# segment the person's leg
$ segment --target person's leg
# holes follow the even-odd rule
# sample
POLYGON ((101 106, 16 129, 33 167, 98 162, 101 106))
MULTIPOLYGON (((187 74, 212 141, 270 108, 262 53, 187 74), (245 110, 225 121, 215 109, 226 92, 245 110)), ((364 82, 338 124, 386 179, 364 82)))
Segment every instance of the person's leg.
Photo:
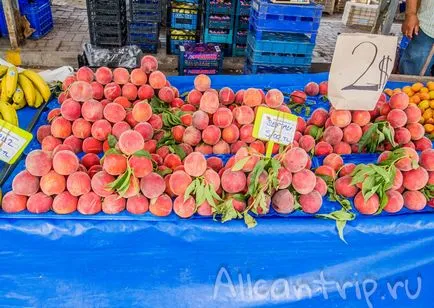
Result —
MULTIPOLYGON (((400 74, 411 75, 419 75, 434 42, 434 38, 432 38, 427 35, 421 30, 419 30, 419 34, 414 36, 407 47, 404 51, 399 64, 399 70, 400 74)), ((430 75, 431 71, 429 67, 425 75, 430 75)), ((430 64, 434 63, 432 60, 430 64)))

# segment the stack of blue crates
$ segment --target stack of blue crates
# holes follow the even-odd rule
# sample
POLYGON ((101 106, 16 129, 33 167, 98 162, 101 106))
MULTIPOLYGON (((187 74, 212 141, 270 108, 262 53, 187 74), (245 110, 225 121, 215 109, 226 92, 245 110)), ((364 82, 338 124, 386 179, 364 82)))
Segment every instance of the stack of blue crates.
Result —
POLYGON ((246 52, 247 43, 247 39, 249 24, 249 19, 251 3, 251 0, 237 0, 236 9, 235 19, 234 24, 234 35, 232 47, 232 57, 240 57, 245 56, 246 52))
POLYGON ((246 73, 286 73, 301 72, 306 73, 310 68, 312 60, 312 55, 319 26, 322 12, 322 6, 314 4, 298 5, 276 4, 269 2, 269 0, 252 0, 252 7, 250 16, 249 31, 247 42, 247 58, 245 70, 246 73))
POLYGON ((236 4, 236 0, 225 0, 221 1, 217 0, 206 0, 206 5, 204 17, 204 42, 207 43, 228 44, 231 45, 233 41, 233 30, 236 4))
POLYGON ((129 13, 128 18, 127 41, 127 45, 136 45, 140 47, 143 52, 150 53, 156 53, 159 45, 159 34, 161 19, 161 0, 129 0, 129 13))
POLYGON ((200 0, 179 0, 175 1, 171 1, 168 6, 167 25, 168 23, 167 32, 167 54, 173 54, 180 55, 179 46, 185 43, 191 43, 198 42, 200 38, 202 3, 200 0))

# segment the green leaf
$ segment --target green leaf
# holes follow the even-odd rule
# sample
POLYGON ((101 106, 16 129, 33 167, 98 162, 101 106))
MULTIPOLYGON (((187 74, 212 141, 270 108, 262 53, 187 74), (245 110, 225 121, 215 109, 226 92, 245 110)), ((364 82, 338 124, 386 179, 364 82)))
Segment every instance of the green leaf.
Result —
POLYGON ((127 169, 123 174, 119 175, 117 179, 114 181, 108 184, 107 187, 108 188, 111 190, 113 190, 117 191, 123 184, 128 178, 129 181, 129 170, 127 169))
POLYGON ((344 236, 343 232, 346 225, 346 221, 340 220, 336 220, 336 227, 338 231, 338 234, 340 238, 344 243, 348 244, 344 238, 344 236))
POLYGON ((256 220, 249 214, 248 213, 244 213, 244 221, 248 228, 252 228, 256 226, 257 224, 256 220))
POLYGON ((186 189, 185 193, 184 194, 184 201, 186 201, 191 195, 195 190, 196 189, 196 185, 197 181, 195 180, 193 180, 186 189))
POLYGON ((178 155, 180 158, 182 162, 186 156, 186 154, 184 150, 178 145, 171 145, 173 146, 169 146, 172 148, 176 155, 178 155))
POLYGON ((108 144, 110 148, 115 148, 116 144, 117 144, 117 140, 115 136, 111 134, 109 134, 107 138, 108 144))
POLYGON ((114 148, 110 148, 104 153, 104 157, 105 156, 112 154, 121 154, 123 153, 118 150, 114 148))
POLYGON ((202 183, 198 183, 196 187, 196 194, 195 192, 196 200, 196 204, 201 205, 206 199, 204 185, 202 183))
POLYGON ((232 168, 230 169, 235 172, 235 171, 239 171, 243 169, 243 168, 250 159, 252 157, 249 156, 245 157, 236 162, 232 168))
POLYGON ((151 159, 152 159, 152 157, 148 151, 144 150, 138 150, 140 151, 136 151, 133 155, 134 156, 141 157, 145 157, 151 159))

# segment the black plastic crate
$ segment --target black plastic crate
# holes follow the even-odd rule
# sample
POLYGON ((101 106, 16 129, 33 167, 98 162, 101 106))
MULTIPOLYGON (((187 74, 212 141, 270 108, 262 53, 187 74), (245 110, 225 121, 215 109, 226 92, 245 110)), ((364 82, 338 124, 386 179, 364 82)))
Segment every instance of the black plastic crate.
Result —
POLYGON ((166 53, 169 54, 179 55, 180 49, 179 51, 179 46, 186 43, 196 43, 200 41, 200 35, 201 35, 200 31, 194 31, 174 29, 168 29, 166 36, 166 53))
POLYGON ((161 12, 161 4, 160 0, 129 0, 130 6, 129 18, 133 22, 161 22, 162 15, 161 12))
POLYGON ((159 23, 129 23, 128 28, 128 34, 127 45, 135 45, 139 46, 142 50, 144 52, 152 53, 156 53, 159 45, 159 23))

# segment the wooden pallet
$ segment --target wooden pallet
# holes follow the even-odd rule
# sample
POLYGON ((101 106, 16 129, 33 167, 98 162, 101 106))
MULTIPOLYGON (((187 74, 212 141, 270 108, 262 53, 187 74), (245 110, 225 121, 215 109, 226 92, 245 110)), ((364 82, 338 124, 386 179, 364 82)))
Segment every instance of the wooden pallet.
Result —
POLYGON ((319 4, 323 6, 324 6, 323 12, 332 15, 334 13, 335 5, 335 0, 315 0, 315 3, 319 4))

